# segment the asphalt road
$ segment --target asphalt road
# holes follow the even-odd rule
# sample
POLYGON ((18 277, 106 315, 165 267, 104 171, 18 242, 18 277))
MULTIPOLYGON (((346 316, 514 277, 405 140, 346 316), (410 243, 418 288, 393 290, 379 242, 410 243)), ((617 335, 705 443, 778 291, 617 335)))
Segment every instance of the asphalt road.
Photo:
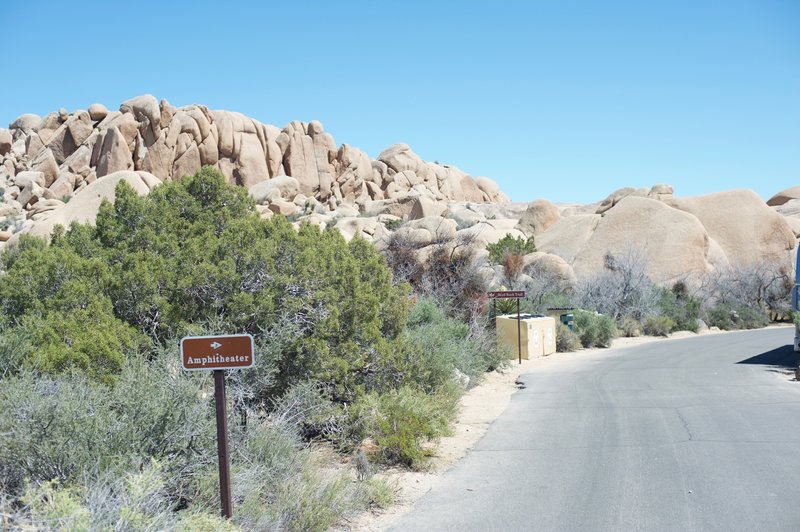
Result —
POLYGON ((586 357, 564 357, 521 377, 526 389, 516 392, 508 408, 493 424, 483 439, 396 526, 395 530, 436 531, 440 530, 645 531, 800 531, 800 384, 782 375, 799 360, 792 348, 793 329, 782 328, 661 341, 586 357))

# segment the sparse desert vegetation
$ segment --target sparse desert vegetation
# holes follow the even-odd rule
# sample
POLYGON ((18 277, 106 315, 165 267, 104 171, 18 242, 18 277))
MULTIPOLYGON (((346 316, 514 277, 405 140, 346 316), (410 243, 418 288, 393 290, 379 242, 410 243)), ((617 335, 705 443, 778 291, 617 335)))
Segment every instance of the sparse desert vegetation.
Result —
MULTIPOLYGON (((4 524, 11 527, 139 528, 216 529, 226 526, 253 529, 323 530, 348 512, 373 504, 387 504, 387 488, 374 480, 355 481, 351 471, 335 471, 315 461, 310 442, 324 442, 346 456, 363 452, 369 461, 422 468, 428 452, 423 444, 447 432, 462 390, 488 369, 502 365, 485 324, 457 319, 461 311, 428 296, 414 302, 406 282, 394 281, 383 257, 361 238, 346 242, 337 231, 304 224, 297 231, 283 217, 261 220, 244 189, 227 184, 218 172, 205 168, 195 175, 165 185, 143 198, 124 183, 117 187, 115 204, 103 204, 94 226, 76 224, 54 233, 50 243, 27 236, 2 256, 0 360, 3 372, 0 399, 0 472, 2 476, 4 524), (257 340, 257 368, 228 375, 235 520, 228 525, 219 520, 211 376, 180 371, 177 342, 182 335, 250 332, 257 340)), ((442 293, 432 280, 430 293, 442 293)))

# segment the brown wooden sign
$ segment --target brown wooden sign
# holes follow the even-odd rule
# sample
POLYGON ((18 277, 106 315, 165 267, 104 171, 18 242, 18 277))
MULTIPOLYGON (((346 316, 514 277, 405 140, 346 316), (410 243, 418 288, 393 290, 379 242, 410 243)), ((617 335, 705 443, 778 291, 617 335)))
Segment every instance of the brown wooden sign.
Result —
POLYGON ((248 368, 254 366, 254 354, 253 339, 250 334, 242 335, 187 337, 182 339, 180 344, 183 369, 188 370, 222 370, 248 368))
POLYGON ((504 299, 525 298, 525 291, 492 291, 487 294, 489 299, 504 299))
POLYGON ((254 344, 252 336, 248 334, 239 335, 184 337, 180 343, 180 347, 183 370, 214 370, 215 402, 217 429, 217 438, 221 511, 222 516, 228 519, 232 518, 232 496, 230 476, 230 461, 228 445, 227 409, 224 370, 247 368, 254 366, 254 344))

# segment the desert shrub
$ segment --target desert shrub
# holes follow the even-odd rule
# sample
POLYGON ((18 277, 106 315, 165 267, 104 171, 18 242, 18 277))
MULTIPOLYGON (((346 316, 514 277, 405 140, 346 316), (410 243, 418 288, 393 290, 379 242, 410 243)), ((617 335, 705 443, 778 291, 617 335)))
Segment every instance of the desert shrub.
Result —
POLYGON ((398 463, 413 468, 420 468, 429 457, 424 443, 449 433, 449 422, 454 416, 457 410, 460 393, 455 384, 451 383, 438 389, 435 394, 429 394, 412 386, 403 386, 384 394, 371 393, 360 398, 351 410, 351 414, 358 420, 361 427, 361 436, 372 438, 379 448, 378 461, 390 464, 398 463))
POLYGON ((408 283, 416 287, 419 283, 424 270, 424 265, 420 260, 416 252, 421 248, 409 239, 401 232, 394 231, 389 237, 383 250, 387 263, 393 274, 393 278, 396 283, 401 282, 408 283))
POLYGON ((593 313, 585 311, 575 311, 573 323, 574 331, 577 335, 583 347, 592 347, 595 345, 598 333, 597 326, 597 321, 593 313))
POLYGON ((166 483, 159 462, 152 460, 148 463, 143 463, 140 471, 130 471, 122 473, 106 474, 92 480, 83 491, 82 501, 91 522, 90 529, 140 529, 173 526, 177 518, 173 511, 173 503, 165 490, 166 483))
MULTIPOLYGON (((432 390, 444 384, 452 378, 453 370, 457 370, 474 380, 486 372, 503 366, 505 359, 498 351, 493 333, 487 328, 485 319, 477 319, 471 324, 450 316, 446 309, 431 298, 420 299, 409 315, 407 328, 404 332, 404 336, 415 348, 421 358, 428 359, 423 363, 427 367, 438 367, 440 372, 438 377, 429 381, 425 388, 432 390)), ((417 378, 416 383, 424 382, 417 378)))
POLYGON ((617 322, 627 315, 640 322, 646 316, 652 314, 655 301, 656 287, 647 274, 645 257, 635 249, 617 255, 607 254, 605 258, 605 269, 597 275, 581 280, 575 290, 575 298, 578 306, 608 315, 617 322))
POLYGON ((459 234, 454 241, 434 244, 426 262, 418 283, 412 285, 417 293, 434 298, 453 315, 468 322, 481 312, 486 292, 488 288, 487 281, 480 271, 484 261, 478 255, 473 234, 459 234))
POLYGON ((616 329, 613 319, 609 316, 581 310, 574 311, 574 325, 575 331, 578 336, 583 347, 587 348, 596 346, 601 347, 610 347, 611 342, 616 335, 616 329))
POLYGON ((378 492, 380 486, 376 483, 365 486, 354 485, 346 475, 324 473, 287 426, 266 424, 262 421, 251 425, 247 431, 232 431, 232 483, 235 518, 230 522, 217 517, 219 508, 216 463, 209 464, 193 485, 192 498, 177 506, 169 488, 168 478, 156 460, 132 470, 103 475, 90 479, 85 487, 55 482, 28 485, 20 500, 24 506, 22 510, 4 500, 4 512, 16 527, 119 530, 138 530, 161 529, 196 531, 237 530, 326 530, 346 513, 371 503, 379 497, 385 502, 387 494, 378 492))
POLYGON ((122 474, 109 474, 90 481, 85 487, 81 488, 81 501, 88 514, 91 530, 149 530, 158 529, 181 530, 239 530, 235 525, 220 517, 215 507, 200 508, 196 507, 177 512, 173 498, 168 490, 168 481, 158 461, 152 460, 140 467, 122 474))
MULTIPOLYGON (((68 520, 87 519, 91 529, 216 529, 218 504, 213 384, 209 375, 188 374, 175 368, 177 357, 174 351, 168 356, 151 362, 128 363, 113 386, 95 383, 76 375, 62 375, 55 379, 38 378, 27 371, 5 378, 0 389, 0 477, 5 495, 23 499, 32 488, 54 480, 59 493, 41 500, 62 502, 17 515, 20 524, 39 521, 44 515, 56 528, 68 520)), ((348 511, 368 504, 364 489, 353 484, 346 475, 325 473, 316 463, 297 432, 299 418, 310 414, 298 411, 298 400, 287 396, 272 418, 252 411, 245 419, 234 408, 229 418, 235 524, 245 529, 324 530, 348 511)))
MULTIPOLYGON (((11 218, 6 217, 1 219, 0 220, 0 231, 5 231, 9 229, 13 224, 13 222, 11 218)), ((3 195, 1 194, 0 194, 1 197, 3 195)))
POLYGON ((215 508, 194 509, 176 512, 171 497, 165 490, 166 482, 158 461, 152 461, 138 469, 119 475, 107 475, 89 482, 87 486, 58 486, 53 483, 46 483, 40 487, 31 486, 21 500, 27 504, 28 518, 34 522, 45 520, 65 525, 67 529, 118 530, 136 530, 159 529, 205 531, 225 531, 240 530, 237 526, 219 516, 215 508), (54 501, 68 501, 71 508, 54 501), (80 518, 81 525, 76 525, 76 517, 80 518))
POLYGON ((559 322, 556 325, 556 350, 559 352, 571 352, 579 350, 582 346, 579 336, 565 325, 559 322))
POLYGON ((386 219, 383 223, 387 230, 394 231, 400 228, 404 224, 403 220, 398 218, 399 219, 386 219))
POLYGON ((694 332, 698 332, 698 322, 700 311, 701 303, 699 299, 689 294, 685 284, 680 281, 673 286, 672 290, 664 289, 663 288, 658 291, 658 295, 656 308, 660 314, 671 319, 673 324, 669 332, 677 330, 685 330, 694 332))
MULTIPOLYGON (((232 432, 232 448, 235 452, 232 468, 232 495, 235 507, 233 521, 246 530, 326 530, 344 514, 365 504, 360 489, 344 473, 326 472, 321 469, 309 451, 303 445, 290 424, 258 420, 232 432)), ((204 507, 216 507, 218 500, 215 467, 210 467, 205 482, 199 488, 198 498, 204 507)))
POLYGON ((240 523, 244 530, 326 531, 346 513, 362 508, 358 488, 346 474, 326 475, 317 470, 307 461, 301 470, 288 477, 278 479, 264 483, 264 471, 257 467, 239 471, 240 485, 245 494, 235 522, 240 523))
POLYGON ((747 264, 736 264, 726 268, 719 268, 699 278, 697 292, 702 295, 704 308, 708 310, 721 305, 727 305, 741 309, 746 307, 755 310, 759 309, 773 319, 788 319, 791 305, 790 295, 793 284, 792 266, 786 261, 769 261, 763 260, 747 264))
POLYGON ((646 335, 657 336, 668 336, 675 326, 675 321, 668 316, 660 315, 652 315, 646 317, 643 324, 643 331, 646 335))
POLYGON ((489 254, 489 261, 495 264, 503 264, 507 255, 516 255, 523 256, 536 251, 536 249, 533 237, 528 238, 518 237, 514 238, 511 234, 507 234, 500 240, 493 244, 489 244, 486 248, 489 254))
POLYGON ((598 332, 596 345, 603 347, 610 347, 612 341, 617 335, 617 330, 613 320, 606 316, 601 315, 598 319, 598 332))
POLYGON ((20 495, 28 479, 34 482, 60 481, 76 481, 79 475, 97 470, 97 456, 106 455, 107 442, 103 433, 112 423, 105 410, 96 413, 95 406, 104 403, 102 391, 77 382, 36 379, 29 372, 18 376, 6 377, 0 390, 0 472, 6 493, 20 495), (96 452, 86 451, 86 444, 90 445, 96 452))
POLYGON ((0 255, 0 271, 9 270, 19 258, 26 252, 30 252, 36 249, 43 249, 47 247, 47 243, 44 239, 31 237, 30 235, 22 235, 16 245, 6 247, 0 255))
POLYGON ((292 427, 294 432, 298 434, 305 440, 321 437, 336 439, 341 429, 340 410, 330 399, 330 395, 323 384, 315 381, 303 381, 293 386, 282 396, 273 402, 270 411, 270 419, 279 424, 287 424, 292 427))
POLYGON ((452 380, 457 372, 467 376, 473 382, 485 372, 502 366, 506 361, 498 351, 492 334, 482 322, 473 327, 461 320, 450 317, 444 308, 431 298, 421 298, 410 312, 406 329, 392 351, 376 365, 370 386, 371 390, 382 390, 415 384, 424 391, 432 393, 452 380))
POLYGON ((12 375, 23 369, 29 362, 29 358, 32 348, 33 334, 37 331, 30 329, 3 327, 2 322, 2 317, 0 317, 0 380, 8 375, 12 375))
POLYGON ((91 523, 91 515, 82 503, 79 490, 74 487, 61 488, 56 481, 46 482, 39 486, 31 485, 20 499, 24 509, 16 508, 8 501, 4 501, 2 510, 4 527, 13 527, 19 529, 42 529, 89 530, 91 523))
POLYGON ((371 478, 364 482, 363 498, 368 506, 384 509, 392 505, 396 499, 396 489, 385 480, 378 478, 371 478))
POLYGON ((121 370, 127 354, 136 353, 146 342, 145 338, 134 329, 115 317, 110 300, 87 294, 85 306, 74 309, 49 311, 41 318, 35 315, 26 315, 19 325, 16 335, 26 335, 29 339, 26 351, 19 353, 24 365, 46 373, 55 374, 76 369, 95 380, 111 382, 121 370))
POLYGON ((725 302, 707 310, 706 313, 706 321, 709 326, 715 326, 724 330, 730 330, 751 329, 767 326, 770 320, 764 310, 729 302, 725 302))
POLYGON ((103 287, 110 277, 110 273, 103 261, 96 258, 84 258, 73 250, 54 246, 48 246, 43 239, 23 236, 18 246, 4 253, 2 257, 6 272, 3 276, 0 285, 0 309, 8 326, 15 325, 26 316, 40 316, 54 310, 67 313, 84 308, 96 298, 102 299, 103 287))
POLYGON ((642 333, 642 323, 630 316, 625 316, 616 324, 620 335, 624 337, 639 337, 642 333))
POLYGON ((483 258, 479 256, 475 233, 461 232, 451 241, 438 240, 424 250, 420 255, 421 245, 410 240, 401 232, 394 232, 388 237, 382 251, 396 282, 408 282, 415 293, 421 296, 434 298, 453 315, 469 321, 482 312, 486 292, 488 288, 487 281, 481 271, 484 264, 483 258))
POLYGON ((207 511, 183 511, 179 514, 179 518, 174 525, 175 532, 236 532, 244 529, 232 522, 217 515, 215 510, 210 509, 207 511))
POLYGON ((0 476, 9 493, 20 493, 26 480, 39 483, 54 480, 68 484, 132 469, 154 457, 170 479, 169 491, 177 497, 182 497, 187 479, 214 459, 214 429, 211 403, 197 400, 203 389, 208 390, 201 377, 177 373, 176 355, 172 362, 153 365, 143 362, 132 362, 127 365, 114 386, 95 384, 78 374, 52 378, 39 377, 28 371, 5 378, 0 389, 0 476))

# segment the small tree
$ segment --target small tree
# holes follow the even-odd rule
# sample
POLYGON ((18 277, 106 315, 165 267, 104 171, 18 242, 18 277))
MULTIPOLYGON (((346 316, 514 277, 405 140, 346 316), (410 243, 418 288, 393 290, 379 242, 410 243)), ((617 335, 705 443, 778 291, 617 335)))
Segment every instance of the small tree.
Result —
POLYGON ((502 239, 493 244, 489 244, 486 249, 489 253, 489 263, 498 264, 502 266, 504 275, 506 280, 509 285, 514 285, 522 272, 524 267, 524 255, 535 252, 536 250, 532 236, 527 239, 520 237, 515 238, 510 234, 506 234, 502 239))
MULTIPOLYGON (((679 330, 683 330, 697 332, 698 328, 698 321, 700 309, 700 300, 689 293, 687 285, 684 281, 678 281, 673 286, 671 290, 664 288, 658 290, 657 305, 657 309, 663 317, 669 318, 671 324, 667 333, 679 330)), ((662 324, 667 322, 662 320, 662 324)))
POLYGON ((534 238, 532 237, 526 239, 522 237, 514 237, 510 234, 506 234, 502 239, 495 243, 487 245, 487 250, 489 253, 489 262, 496 264, 504 264, 505 260, 508 255, 516 255, 523 256, 535 252, 536 248, 534 242, 534 238))

